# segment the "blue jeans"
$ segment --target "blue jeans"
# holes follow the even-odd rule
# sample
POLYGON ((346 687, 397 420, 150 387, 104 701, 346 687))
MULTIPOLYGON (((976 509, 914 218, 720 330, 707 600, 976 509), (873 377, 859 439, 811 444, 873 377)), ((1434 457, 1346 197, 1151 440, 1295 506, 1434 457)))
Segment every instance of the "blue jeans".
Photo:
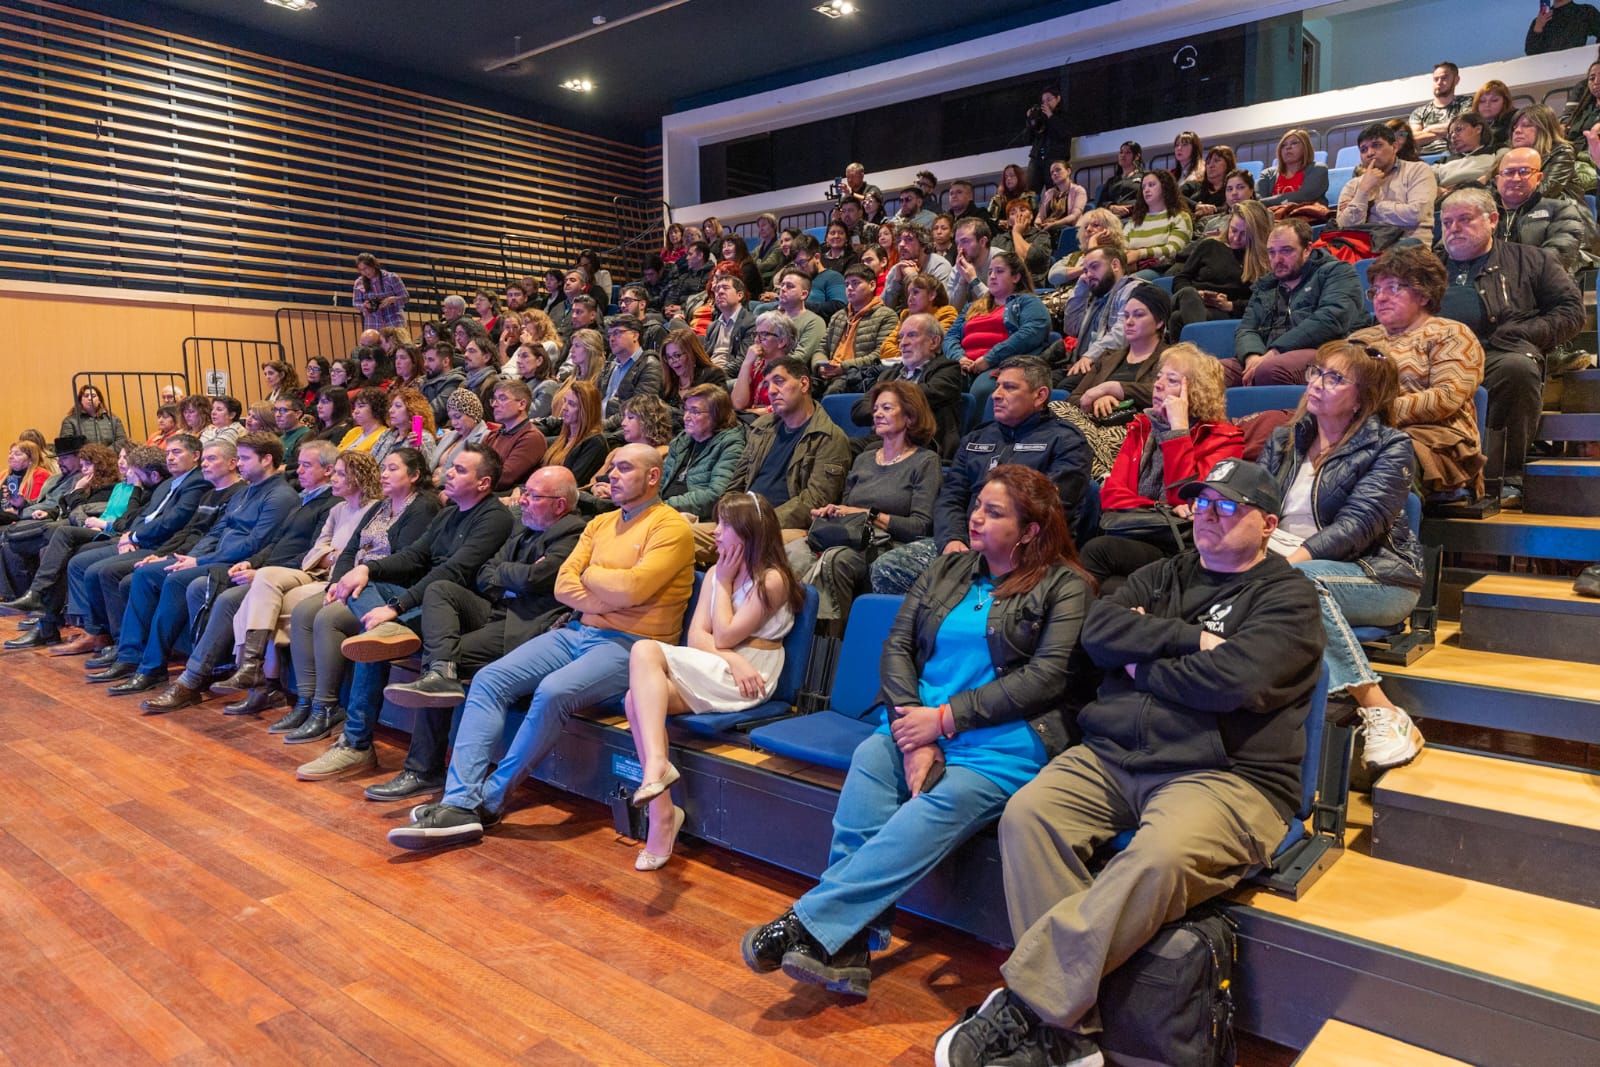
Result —
POLYGON ((1377 684, 1381 679, 1372 670, 1361 644, 1351 628, 1355 626, 1392 626, 1406 619, 1419 599, 1419 591, 1376 581, 1359 564, 1330 560, 1313 560, 1293 564, 1316 584, 1327 640, 1324 661, 1329 671, 1331 693, 1341 692, 1353 686, 1377 684))
POLYGON ((806 928, 830 954, 836 952, 973 833, 999 818, 1010 794, 984 776, 966 768, 951 765, 933 790, 911 798, 904 775, 901 754, 888 734, 873 733, 857 747, 835 811, 829 865, 816 887, 794 903, 794 911, 806 928))
POLYGON ((498 813, 515 782, 554 748, 567 718, 575 711, 623 694, 627 689, 630 651, 638 636, 571 623, 563 629, 547 632, 525 643, 474 675, 463 711, 448 772, 443 803, 470 810, 483 806, 498 813), (511 704, 531 695, 530 707, 490 778, 487 769, 503 736, 511 704))
MULTIPOLYGON (((388 679, 389 663, 353 663, 343 738, 351 748, 364 749, 371 747, 375 724, 382 710, 384 689, 388 679)), ((362 592, 346 601, 347 607, 358 620, 368 612, 383 605, 391 598, 403 593, 407 587, 391 583, 369 582, 362 592)), ((415 623, 420 617, 420 607, 401 614, 396 621, 416 629, 415 623)))
POLYGON ((190 622, 187 592, 191 583, 206 581, 208 567, 195 567, 173 573, 164 570, 171 562, 161 562, 138 568, 133 574, 128 604, 124 611, 119 640, 118 661, 136 665, 141 673, 157 673, 165 670, 167 661, 190 622))

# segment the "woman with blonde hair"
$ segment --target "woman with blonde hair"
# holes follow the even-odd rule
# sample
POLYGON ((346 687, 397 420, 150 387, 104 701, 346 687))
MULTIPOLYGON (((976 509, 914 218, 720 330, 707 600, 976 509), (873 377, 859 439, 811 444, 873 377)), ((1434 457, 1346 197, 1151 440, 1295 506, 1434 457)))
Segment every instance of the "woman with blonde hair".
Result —
POLYGON ((222 696, 249 692, 245 699, 223 707, 226 714, 249 714, 279 706, 284 700, 274 680, 280 671, 276 645, 288 643, 291 612, 301 601, 324 594, 326 575, 356 530, 364 513, 380 498, 378 462, 368 453, 355 451, 336 452, 329 442, 311 441, 303 447, 311 452, 335 455, 329 490, 338 500, 328 512, 318 536, 301 561, 300 568, 277 566, 256 570, 234 619, 236 672, 210 688, 222 696))
POLYGON ((1087 252, 1102 245, 1113 237, 1119 245, 1123 244, 1122 235, 1122 220, 1107 208, 1095 208, 1082 213, 1076 228, 1079 248, 1051 265, 1047 277, 1048 283, 1059 287, 1075 285, 1083 270, 1083 258, 1087 252))
POLYGON ((1520 110, 1512 120, 1509 143, 1512 148, 1533 148, 1541 158, 1543 177, 1538 188, 1541 196, 1571 200, 1583 206, 1588 189, 1577 171, 1575 149, 1567 141, 1555 112, 1544 104, 1534 104, 1520 110))
POLYGON ((566 466, 580 485, 590 482, 607 456, 607 444, 602 429, 600 390, 590 381, 574 380, 561 403, 561 428, 546 454, 542 466, 566 466))
POLYGON ((5 509, 13 513, 13 518, 27 505, 37 501, 45 483, 51 476, 49 470, 43 465, 41 449, 33 441, 19 440, 10 446, 8 461, 8 469, 4 482, 5 509))
POLYGON ((1196 242, 1184 264, 1174 275, 1173 292, 1175 307, 1166 324, 1166 336, 1173 341, 1180 339, 1183 327, 1188 323, 1242 318, 1255 282, 1271 271, 1265 248, 1274 222, 1271 212, 1259 201, 1247 200, 1230 209, 1228 224, 1222 236, 1196 242))
POLYGON ((1256 185, 1257 196, 1269 209, 1285 204, 1292 205, 1316 203, 1325 205, 1329 186, 1328 168, 1316 162, 1312 139, 1308 131, 1296 127, 1284 133, 1277 146, 1276 164, 1262 171, 1256 185))
POLYGON ((575 383, 579 381, 588 382, 598 390, 607 366, 607 345, 601 333, 594 329, 580 329, 571 334, 567 359, 562 369, 566 374, 566 378, 551 397, 549 417, 540 421, 540 429, 548 435, 559 433, 562 425, 561 417, 566 397, 570 394, 575 383))
POLYGON ((1167 347, 1156 369, 1150 406, 1128 423, 1126 437, 1101 488, 1102 534, 1083 545, 1084 568, 1100 582, 1102 594, 1110 593, 1138 568, 1186 549, 1193 509, 1177 495, 1181 485, 1201 477, 1219 460, 1243 457, 1243 434, 1226 417, 1226 391, 1220 362, 1190 343, 1167 347))

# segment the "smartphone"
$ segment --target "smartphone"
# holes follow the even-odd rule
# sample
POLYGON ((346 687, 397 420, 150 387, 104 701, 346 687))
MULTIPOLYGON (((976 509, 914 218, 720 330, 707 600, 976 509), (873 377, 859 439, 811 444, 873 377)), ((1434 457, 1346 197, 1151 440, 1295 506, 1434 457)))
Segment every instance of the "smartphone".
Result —
POLYGON ((1544 16, 1549 16, 1552 12, 1552 6, 1550 0, 1541 0, 1540 5, 1540 14, 1544 16))

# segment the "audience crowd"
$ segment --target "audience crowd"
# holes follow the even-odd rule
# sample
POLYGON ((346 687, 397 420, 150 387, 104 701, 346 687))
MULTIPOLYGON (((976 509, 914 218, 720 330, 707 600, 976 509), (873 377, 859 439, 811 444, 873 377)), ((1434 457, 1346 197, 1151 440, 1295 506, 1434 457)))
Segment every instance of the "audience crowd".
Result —
MULTIPOLYGON (((1407 497, 1440 507, 1478 500, 1494 472, 1503 506, 1517 506, 1546 378, 1570 366, 1584 311, 1575 278, 1600 252, 1590 206, 1600 148, 1599 62, 1564 120, 1538 103, 1517 110, 1501 82, 1461 96, 1455 66, 1434 67, 1432 100, 1359 132, 1360 169, 1336 191, 1305 130, 1287 130, 1256 180, 1229 149, 1182 133, 1165 168, 1129 141, 1094 196, 1074 180, 1060 95, 1043 92, 1027 164, 1007 167, 986 210, 961 180, 941 199, 933 174, 886 195, 849 165, 823 241, 762 215, 750 241, 715 220, 673 225, 634 279, 603 267, 597 251, 497 290, 452 295, 413 339, 404 282, 364 252, 351 296, 365 327, 348 357, 263 365, 260 404, 225 396, 165 397, 141 443, 95 385, 79 388, 52 442, 30 430, 11 445, 0 520, 0 593, 30 618, 6 649, 88 655, 86 680, 160 715, 231 695, 225 714, 277 713, 268 730, 290 744, 327 743, 297 774, 316 782, 375 773, 374 723, 385 700, 419 710, 404 766, 364 791, 374 801, 428 798, 388 840, 410 850, 469 842, 493 831, 572 713, 615 700, 630 720, 644 778, 632 800, 651 815, 637 869, 667 864, 686 813, 673 800, 667 717, 752 708, 771 698, 810 585, 820 594, 818 634, 837 639, 861 593, 904 595, 881 660, 881 717, 850 763, 819 885, 743 940, 748 965, 864 997, 898 897, 971 833, 998 818, 1014 950, 1001 988, 938 1039, 939 1064, 990 1063, 1032 1048, 1052 1062, 1099 1063, 1090 1031, 1098 982, 1164 923, 1269 859, 1296 804, 1306 711, 1320 673, 1361 713, 1367 762, 1391 768, 1416 756, 1422 734, 1384 690, 1350 627, 1399 623, 1417 602, 1422 577, 1407 497), (1302 385, 1298 398, 1253 421, 1227 418, 1226 388, 1302 385), (1225 359, 1183 341, 1186 325, 1237 320, 1225 359), (1083 858, 1117 832, 1138 828, 1129 846, 1092 874, 1083 858)), ((1529 48, 1587 29, 1560 4, 1529 29, 1529 48)))

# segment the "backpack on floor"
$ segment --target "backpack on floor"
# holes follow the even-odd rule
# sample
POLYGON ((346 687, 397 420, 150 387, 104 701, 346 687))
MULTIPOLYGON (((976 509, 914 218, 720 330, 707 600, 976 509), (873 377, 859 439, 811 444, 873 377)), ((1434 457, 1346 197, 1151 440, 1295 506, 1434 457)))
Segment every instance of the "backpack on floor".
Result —
POLYGON ((1103 980, 1098 1001, 1103 1029, 1098 1041, 1109 1062, 1126 1067, 1233 1067, 1236 1058, 1232 1025, 1234 1009, 1231 986, 1236 955, 1236 935, 1232 922, 1217 909, 1203 908, 1162 927, 1148 944, 1103 980))

